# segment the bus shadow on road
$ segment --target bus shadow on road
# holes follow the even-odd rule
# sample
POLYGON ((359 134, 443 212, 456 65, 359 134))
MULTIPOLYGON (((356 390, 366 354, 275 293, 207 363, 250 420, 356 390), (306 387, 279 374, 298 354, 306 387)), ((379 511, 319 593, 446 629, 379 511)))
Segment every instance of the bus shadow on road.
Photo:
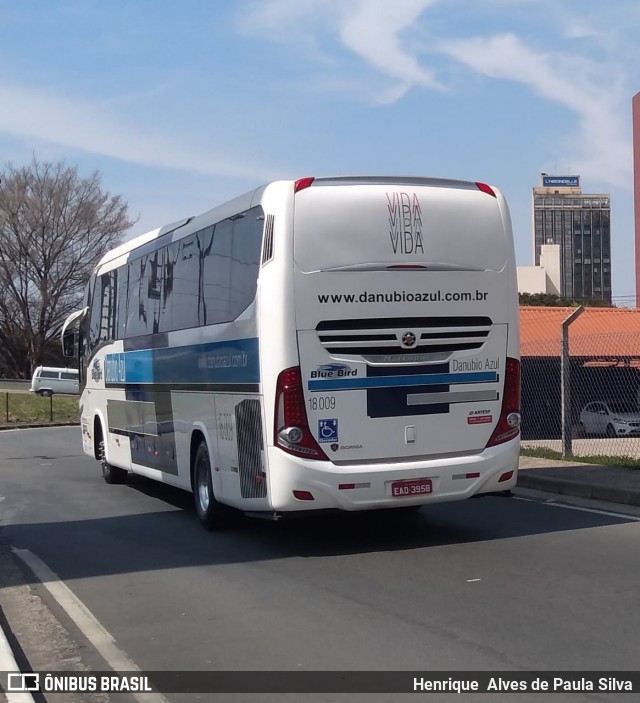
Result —
POLYGON ((0 538, 16 547, 30 549, 52 566, 63 580, 104 575, 162 570, 205 565, 212 566, 286 559, 326 557, 415 550, 530 537, 544 534, 621 525, 631 521, 624 516, 562 509, 544 503, 513 498, 491 497, 424 506, 416 512, 402 509, 355 513, 325 513, 275 521, 240 516, 229 529, 219 532, 205 532, 198 523, 189 493, 136 476, 127 485, 110 487, 119 491, 137 491, 163 507, 131 514, 97 516, 91 519, 8 525, 0 534, 0 538))

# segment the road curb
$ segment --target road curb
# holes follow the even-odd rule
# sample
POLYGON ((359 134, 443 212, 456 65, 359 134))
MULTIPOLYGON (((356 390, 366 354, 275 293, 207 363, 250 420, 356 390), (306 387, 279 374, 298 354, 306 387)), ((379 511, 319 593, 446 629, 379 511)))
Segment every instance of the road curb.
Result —
MULTIPOLYGON (((0 664, 3 670, 3 674, 8 678, 10 673, 21 673, 14 658, 8 642, 2 630, 0 630, 0 664)), ((7 703, 35 703, 34 699, 31 693, 27 692, 11 692, 7 690, 4 694, 7 703)), ((7 689, 9 688, 7 683, 7 689)))
POLYGON ((73 422, 63 422, 41 423, 13 424, 4 424, 0 425, 0 431, 7 430, 27 429, 59 427, 74 426, 80 426, 80 421, 75 421, 73 422))
POLYGON ((0 623, 0 670, 2 670, 3 676, 7 678, 7 689, 4 693, 5 699, 8 703, 35 703, 33 695, 28 692, 8 692, 8 677, 10 673, 21 673, 22 669, 18 666, 7 634, 4 627, 9 627, 3 616, 0 623))
POLYGON ((527 471, 521 471, 518 476, 517 486, 524 488, 590 499, 636 506, 640 506, 640 491, 578 481, 567 479, 532 475, 527 471))

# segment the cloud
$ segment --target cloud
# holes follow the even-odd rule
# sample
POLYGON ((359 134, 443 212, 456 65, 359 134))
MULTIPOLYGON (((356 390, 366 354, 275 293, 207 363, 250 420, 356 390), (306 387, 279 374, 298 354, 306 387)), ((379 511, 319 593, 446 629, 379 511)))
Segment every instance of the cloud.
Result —
POLYGON ((314 16, 318 13, 330 15, 350 0, 307 0, 303 3, 298 0, 253 0, 244 7, 239 15, 238 26, 250 31, 263 32, 268 31, 270 37, 274 31, 280 31, 291 38, 288 34, 288 29, 302 18, 314 16))
MULTIPOLYGON (((412 49, 410 33, 419 18, 429 6, 442 2, 442 0, 314 0, 258 0, 251 3, 239 22, 242 31, 305 47, 310 58, 319 59, 328 67, 337 66, 340 71, 340 61, 332 47, 322 49, 320 40, 323 33, 327 33, 333 43, 346 50, 387 79, 387 85, 381 88, 377 85, 368 91, 369 99, 378 104, 387 104, 397 101, 412 88, 418 86, 442 91, 446 87, 438 81, 433 71, 421 65, 412 49)), ((324 81, 326 85, 339 86, 339 81, 324 81)), ((359 99, 363 94, 363 84, 360 79, 359 99)))
POLYGON ((566 55, 536 52, 512 33, 497 36, 445 41, 440 43, 441 51, 474 71, 487 77, 513 81, 526 85, 542 98, 560 104, 577 115, 581 132, 574 139, 572 162, 581 174, 607 180, 614 185, 629 188, 631 171, 631 148, 620 113, 624 95, 622 90, 611 77, 611 73, 599 65, 586 59, 566 55))
POLYGON ((98 103, 64 98, 50 93, 6 84, 0 84, 0 102, 5 108, 0 113, 0 131, 30 140, 38 140, 139 165, 181 170, 208 175, 233 177, 267 181, 277 177, 274 172, 262 167, 197 148, 161 134, 153 135, 150 129, 136 129, 98 103))
POLYGON ((412 27, 429 5, 435 4, 439 0, 396 0, 392 2, 385 0, 362 0, 353 6, 353 11, 345 15, 339 27, 339 32, 344 45, 376 69, 399 81, 407 89, 417 86, 441 90, 445 87, 436 79, 433 72, 421 66, 402 38, 402 34, 412 27))
POLYGON ((564 36, 569 39, 602 39, 605 35, 600 30, 581 19, 575 19, 568 22, 564 30, 564 36))
MULTIPOLYGON (((249 22, 261 27, 261 36, 279 33, 280 40, 300 41, 301 36, 318 48, 326 31, 333 41, 359 58, 364 65, 392 83, 381 88, 379 82, 360 74, 361 89, 352 94, 359 100, 368 88, 370 101, 378 104, 398 102, 411 88, 442 90, 447 88, 434 70, 418 60, 427 53, 441 64, 444 57, 450 67, 461 64, 474 73, 496 80, 512 81, 526 86, 541 99, 563 106, 577 117, 579 127, 564 136, 569 153, 556 154, 555 158, 567 159, 583 175, 629 189, 631 181, 631 148, 625 121, 628 116, 630 96, 626 68, 634 41, 619 41, 628 28, 616 28, 609 19, 610 9, 593 2, 585 2, 579 18, 554 0, 487 0, 482 5, 483 14, 494 12, 488 17, 478 17, 477 27, 488 26, 495 20, 504 25, 509 21, 523 33, 482 34, 475 27, 472 14, 480 5, 473 0, 460 1, 451 14, 467 10, 466 24, 481 36, 454 37, 459 25, 447 25, 441 0, 262 0, 250 5, 249 22), (534 36, 537 29, 536 45, 564 38, 574 52, 545 52, 525 42, 522 36, 534 36), (428 25, 426 10, 440 4, 437 24, 428 25), (592 59, 579 55, 576 51, 591 52, 592 59), (450 36, 444 36, 446 26, 454 26, 450 36)), ((339 85, 336 81, 324 81, 325 85, 339 85)))

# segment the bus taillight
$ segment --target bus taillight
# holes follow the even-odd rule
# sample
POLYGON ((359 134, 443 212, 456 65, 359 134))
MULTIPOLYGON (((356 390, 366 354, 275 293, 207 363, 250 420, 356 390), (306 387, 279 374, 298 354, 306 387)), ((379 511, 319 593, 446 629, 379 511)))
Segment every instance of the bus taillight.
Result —
POLYGON ((298 193, 298 192, 307 188, 312 184, 316 177, 305 177, 295 181, 294 186, 294 193, 298 193))
POLYGON ((507 358, 506 362, 505 381, 500 418, 486 447, 498 445, 517 437, 520 431, 520 363, 517 359, 507 358))
POLYGON ((290 454, 310 459, 317 459, 328 460, 326 456, 311 433, 307 420, 300 367, 292 367, 281 372, 278 377, 276 387, 274 444, 290 454))
POLYGON ((484 183, 478 182, 476 182, 475 186, 477 186, 479 190, 485 193, 494 197, 496 197, 496 194, 492 187, 484 183))

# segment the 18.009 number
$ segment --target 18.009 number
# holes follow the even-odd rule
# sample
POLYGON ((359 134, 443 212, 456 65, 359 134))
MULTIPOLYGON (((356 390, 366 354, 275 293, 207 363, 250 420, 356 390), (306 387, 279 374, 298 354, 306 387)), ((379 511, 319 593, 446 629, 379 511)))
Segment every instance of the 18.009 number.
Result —
POLYGON ((333 410, 336 406, 336 400, 335 396, 315 396, 315 395, 309 398, 309 405, 311 410, 316 411, 333 410))

